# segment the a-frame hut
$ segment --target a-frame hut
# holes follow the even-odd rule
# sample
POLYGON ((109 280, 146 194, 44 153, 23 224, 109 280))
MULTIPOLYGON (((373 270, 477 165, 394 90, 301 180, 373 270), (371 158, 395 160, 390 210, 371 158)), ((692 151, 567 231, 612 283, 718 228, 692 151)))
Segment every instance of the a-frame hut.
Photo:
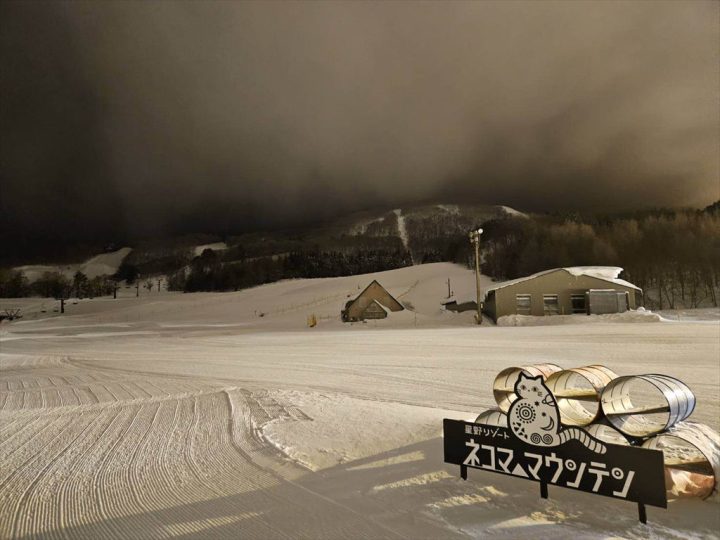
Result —
POLYGON ((386 318, 388 311, 394 312, 403 310, 405 308, 391 294, 374 279, 355 299, 347 302, 344 309, 341 313, 343 322, 350 322, 359 321, 367 319, 379 319, 386 318))

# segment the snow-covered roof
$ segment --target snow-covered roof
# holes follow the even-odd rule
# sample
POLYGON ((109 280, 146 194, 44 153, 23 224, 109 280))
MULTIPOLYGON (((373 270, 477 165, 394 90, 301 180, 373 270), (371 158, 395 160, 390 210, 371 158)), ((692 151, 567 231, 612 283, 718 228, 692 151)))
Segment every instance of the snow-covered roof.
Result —
POLYGON ((524 277, 499 283, 487 289, 487 292, 510 286, 548 274, 555 272, 559 270, 563 270, 575 276, 587 276, 606 281, 614 284, 639 290, 642 290, 635 285, 618 277, 623 270, 621 267, 607 266, 577 266, 573 267, 556 268, 543 271, 524 277))

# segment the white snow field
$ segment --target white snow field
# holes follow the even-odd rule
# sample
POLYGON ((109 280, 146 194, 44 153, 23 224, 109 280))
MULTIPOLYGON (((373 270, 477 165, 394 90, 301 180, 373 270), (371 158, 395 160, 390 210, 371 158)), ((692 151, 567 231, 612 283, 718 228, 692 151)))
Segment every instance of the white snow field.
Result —
POLYGON ((472 469, 467 482, 459 478, 459 468, 442 463, 441 418, 471 419, 493 404, 491 382, 501 367, 551 361, 567 367, 601 363, 621 374, 663 373, 683 379, 695 392, 699 403, 692 418, 718 430, 720 415, 720 321, 659 321, 647 324, 614 321, 552 326, 473 326, 472 313, 452 314, 438 308, 447 295, 447 277, 458 298, 473 298, 474 277, 468 270, 449 264, 430 264, 367 276, 282 282, 235 293, 213 294, 150 293, 139 298, 99 299, 68 305, 67 314, 0 325, 0 538, 363 538, 717 538, 720 525, 718 499, 672 501, 667 510, 648 507, 648 525, 639 524, 634 504, 550 486, 550 500, 540 499, 538 484, 472 469), (339 322, 340 308, 374 277, 415 310, 392 314, 386 320, 350 325, 339 322), (307 328, 307 316, 315 313, 319 326, 307 328))

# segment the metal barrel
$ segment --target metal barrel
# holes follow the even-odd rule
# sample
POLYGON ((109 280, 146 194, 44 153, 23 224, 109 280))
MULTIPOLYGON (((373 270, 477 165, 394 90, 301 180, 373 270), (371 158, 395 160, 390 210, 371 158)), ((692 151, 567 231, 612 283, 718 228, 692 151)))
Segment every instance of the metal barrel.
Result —
POLYGON ((690 496, 706 498, 717 491, 720 477, 720 435, 704 424, 688 421, 684 421, 676 424, 663 433, 648 439, 641 447, 663 451, 666 470, 666 485, 669 498, 690 496))
POLYGON ((493 385, 493 391, 494 397, 501 411, 507 413, 511 404, 517 397, 514 391, 514 386, 520 373, 533 377, 541 375, 546 380, 552 373, 563 370, 560 366, 548 363, 536 364, 517 367, 510 367, 503 370, 496 376, 493 385))
POLYGON ((682 381, 665 375, 655 374, 618 377, 605 387, 601 397, 602 409, 611 424, 618 430, 631 437, 647 437, 661 432, 689 417, 694 410, 696 402, 694 394, 682 381))
POLYGON ((631 444, 626 437, 620 432, 610 425, 602 422, 596 422, 585 428, 590 435, 606 443, 618 445, 628 446, 631 444))
POLYGON ((545 383, 555 398, 560 414, 561 423, 570 426, 585 426, 590 424, 601 416, 600 396, 603 390, 617 375, 607 367, 600 365, 592 365, 564 370, 551 374, 545 383))
POLYGON ((488 409, 479 415, 475 421, 475 423, 484 424, 494 426, 503 427, 507 428, 508 424, 507 415, 499 409, 488 409))

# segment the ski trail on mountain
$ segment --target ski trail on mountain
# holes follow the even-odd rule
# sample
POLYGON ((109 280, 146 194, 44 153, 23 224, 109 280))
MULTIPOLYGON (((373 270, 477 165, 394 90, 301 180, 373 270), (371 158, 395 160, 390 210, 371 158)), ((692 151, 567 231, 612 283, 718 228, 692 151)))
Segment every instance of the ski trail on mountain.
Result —
POLYGON ((398 234, 405 248, 410 254, 413 265, 415 264, 415 262, 411 251, 409 247, 409 239, 405 223, 405 219, 402 214, 402 210, 398 208, 393 211, 397 217, 397 222, 398 234))

